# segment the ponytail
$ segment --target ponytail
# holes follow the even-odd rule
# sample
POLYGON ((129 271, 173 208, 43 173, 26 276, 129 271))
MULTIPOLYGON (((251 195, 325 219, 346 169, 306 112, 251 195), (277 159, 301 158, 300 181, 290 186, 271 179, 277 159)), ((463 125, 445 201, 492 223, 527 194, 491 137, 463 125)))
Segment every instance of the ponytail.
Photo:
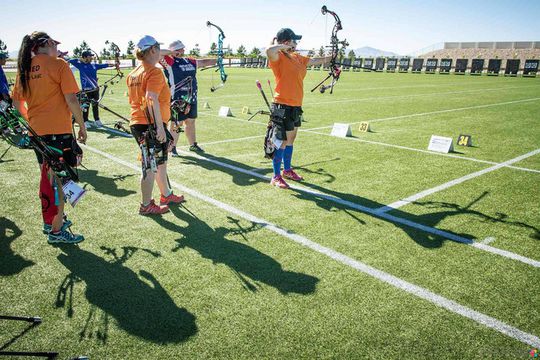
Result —
POLYGON ((32 58, 36 51, 38 47, 45 44, 42 40, 50 38, 49 35, 44 32, 34 32, 30 35, 25 35, 23 39, 19 50, 17 66, 18 72, 19 82, 22 88, 22 92, 25 96, 30 94, 29 82, 32 58))

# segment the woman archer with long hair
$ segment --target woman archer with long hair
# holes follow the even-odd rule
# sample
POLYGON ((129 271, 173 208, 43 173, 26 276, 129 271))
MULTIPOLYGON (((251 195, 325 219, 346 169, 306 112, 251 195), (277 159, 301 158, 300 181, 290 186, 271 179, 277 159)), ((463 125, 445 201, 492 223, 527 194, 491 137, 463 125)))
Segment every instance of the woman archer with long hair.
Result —
MULTIPOLYGON (((18 65, 18 72, 13 93, 14 106, 28 122, 38 137, 49 146, 63 151, 63 159, 71 166, 75 166, 77 162, 77 156, 75 152, 78 147, 72 132, 72 115, 79 127, 77 140, 84 144, 87 136, 80 105, 75 94, 80 90, 66 60, 57 57, 57 46, 59 42, 51 38, 46 32, 37 32, 24 36, 19 52, 18 65)), ((36 149, 36 154, 42 170, 40 192, 44 222, 43 231, 47 236, 49 243, 77 243, 83 241, 85 237, 67 231, 72 222, 64 218, 64 209, 65 201, 61 180, 48 165, 40 153, 36 149)))

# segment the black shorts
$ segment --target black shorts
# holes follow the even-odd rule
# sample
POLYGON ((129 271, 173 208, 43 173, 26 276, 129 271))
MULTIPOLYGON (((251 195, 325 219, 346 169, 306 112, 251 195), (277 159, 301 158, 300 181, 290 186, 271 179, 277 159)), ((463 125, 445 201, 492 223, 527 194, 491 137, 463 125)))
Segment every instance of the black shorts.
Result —
MULTIPOLYGON (((73 167, 77 166, 77 155, 82 154, 82 150, 77 143, 72 134, 59 134, 57 135, 44 135, 39 137, 49 146, 60 150, 63 152, 62 156, 69 166, 73 167)), ((39 165, 43 164, 43 157, 41 153, 34 148, 39 165)))
MULTIPOLYGON (((169 145, 173 138, 167 128, 167 124, 163 124, 167 140, 163 143, 159 143, 156 139, 157 144, 149 144, 155 146, 155 155, 156 161, 158 165, 162 164, 166 162, 168 158, 168 149, 169 145)), ((149 125, 143 124, 136 124, 130 126, 133 137, 137 143, 138 147, 144 140, 145 132, 148 131, 149 125)))
POLYGON ((280 140, 287 140, 286 133, 288 131, 293 131, 296 127, 301 127, 303 110, 300 106, 292 106, 274 103, 273 102, 271 109, 272 114, 271 117, 271 121, 275 124, 276 130, 276 137, 280 140))
POLYGON ((176 118, 173 112, 171 116, 172 118, 170 119, 177 122, 181 122, 187 119, 196 119, 198 115, 197 106, 197 102, 196 102, 192 104, 191 103, 189 112, 187 114, 181 113, 176 113, 176 118))

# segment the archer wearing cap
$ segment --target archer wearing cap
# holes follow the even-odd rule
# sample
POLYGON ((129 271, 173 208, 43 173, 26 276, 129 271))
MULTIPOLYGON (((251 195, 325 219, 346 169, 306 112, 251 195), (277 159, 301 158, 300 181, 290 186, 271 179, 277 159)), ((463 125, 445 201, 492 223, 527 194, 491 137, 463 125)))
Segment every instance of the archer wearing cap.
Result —
POLYGON ((99 101, 99 90, 97 72, 98 70, 114 66, 118 69, 120 64, 102 64, 92 63, 94 53, 90 50, 84 50, 81 55, 81 59, 73 59, 67 60, 70 64, 79 70, 81 86, 85 96, 81 100, 81 105, 85 105, 85 111, 83 111, 83 117, 86 128, 93 127, 92 123, 88 121, 89 115, 88 109, 91 104, 94 121, 94 125, 98 128, 104 126, 100 120, 99 115, 98 99, 99 101))
MULTIPOLYGON (((169 205, 177 204, 184 201, 184 197, 173 194, 168 181, 167 170, 167 159, 170 142, 172 138, 167 128, 167 124, 170 118, 170 92, 161 69, 156 66, 161 56, 160 44, 153 36, 145 35, 137 44, 135 55, 142 63, 127 75, 128 98, 131 109, 131 117, 130 124, 131 132, 141 151, 141 158, 143 169, 143 175, 141 179, 141 190, 142 200, 139 210, 139 215, 158 215, 169 211, 169 205), (161 193, 160 204, 156 204, 152 197, 154 180, 157 184, 161 193), (152 166, 148 167, 148 163, 144 159, 153 155, 157 166, 157 175, 152 170, 152 166)), ((170 51, 163 51, 163 54, 170 54, 170 51)))
POLYGON ((271 44, 266 51, 269 61, 269 65, 275 76, 275 88, 272 109, 272 125, 275 129, 277 140, 275 144, 276 148, 273 158, 273 165, 274 175, 270 183, 280 188, 289 188, 284 178, 300 182, 303 178, 292 169, 291 164, 294 143, 297 133, 302 121, 303 82, 306 75, 308 66, 325 64, 330 58, 311 58, 303 56, 296 52, 297 42, 301 40, 303 36, 295 34, 291 28, 282 28, 277 33, 271 44), (279 111, 285 117, 278 119, 275 116, 279 111), (284 168, 281 174, 281 165, 283 161, 284 168))
POLYGON ((4 52, 0 51, 0 101, 1 99, 8 100, 9 98, 9 84, 6 77, 2 67, 3 66, 5 65, 8 57, 8 54, 4 52))
MULTIPOLYGON (((34 32, 30 35, 24 36, 19 52, 16 82, 13 91, 13 101, 14 105, 37 135, 50 147, 63 150, 62 159, 71 166, 77 166, 77 155, 82 155, 73 136, 72 117, 78 125, 78 141, 84 143, 88 135, 84 126, 80 105, 76 93, 80 90, 67 62, 57 56, 59 42, 53 39, 47 34, 43 32, 34 32)), ((44 224, 43 231, 47 236, 49 243, 67 243, 74 244, 84 240, 84 236, 74 234, 66 229, 72 224, 64 218, 64 210, 65 200, 61 181, 39 151, 35 150, 41 168, 41 179, 40 194, 44 224), (57 201, 47 201, 52 198, 57 201)))
POLYGON ((165 56, 159 61, 162 66, 170 88, 171 94, 172 114, 170 126, 171 133, 173 137, 173 144, 171 148, 172 157, 178 157, 176 146, 179 135, 180 126, 185 120, 185 131, 188 142, 190 151, 203 152, 203 149, 197 144, 196 135, 195 119, 197 118, 197 101, 198 89, 196 75, 198 66, 206 66, 211 64, 211 60, 198 60, 194 58, 184 57, 185 45, 179 40, 175 40, 168 46, 171 55, 161 54, 165 56))

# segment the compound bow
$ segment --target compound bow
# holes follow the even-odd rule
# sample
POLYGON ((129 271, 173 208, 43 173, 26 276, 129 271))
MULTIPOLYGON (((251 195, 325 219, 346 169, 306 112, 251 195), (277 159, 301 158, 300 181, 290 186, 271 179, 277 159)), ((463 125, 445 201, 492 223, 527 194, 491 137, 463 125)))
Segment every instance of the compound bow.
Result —
POLYGON ((221 84, 217 86, 212 85, 211 92, 213 92, 220 88, 224 86, 228 76, 225 72, 223 61, 224 52, 223 51, 223 39, 225 39, 225 35, 222 29, 218 26, 214 24, 207 20, 207 28, 213 26, 219 31, 218 38, 217 60, 216 65, 209 66, 207 67, 201 68, 201 72, 208 69, 217 67, 216 72, 219 70, 220 72, 221 84))
POLYGON ((64 158, 63 149, 57 149, 46 144, 42 137, 38 136, 28 123, 12 104, 4 100, 0 101, 0 127, 9 129, 1 132, 3 138, 11 144, 21 149, 28 149, 32 148, 41 154, 43 158, 49 165, 56 175, 64 180, 72 180, 77 182, 79 179, 77 172, 68 164, 64 158))
POLYGON ((325 5, 320 9, 323 15, 329 14, 333 16, 335 21, 331 36, 330 45, 326 47, 331 48, 331 57, 328 76, 313 88, 311 92, 315 91, 318 87, 321 93, 324 93, 329 88, 332 95, 334 86, 340 78, 341 70, 341 66, 345 65, 352 68, 360 68, 367 69, 369 68, 350 64, 344 64, 337 60, 338 56, 342 53, 349 44, 346 39, 340 41, 337 35, 338 32, 343 29, 341 21, 338 15, 334 12, 330 10, 325 5), (325 82, 332 77, 332 82, 328 85, 324 85, 325 82))

